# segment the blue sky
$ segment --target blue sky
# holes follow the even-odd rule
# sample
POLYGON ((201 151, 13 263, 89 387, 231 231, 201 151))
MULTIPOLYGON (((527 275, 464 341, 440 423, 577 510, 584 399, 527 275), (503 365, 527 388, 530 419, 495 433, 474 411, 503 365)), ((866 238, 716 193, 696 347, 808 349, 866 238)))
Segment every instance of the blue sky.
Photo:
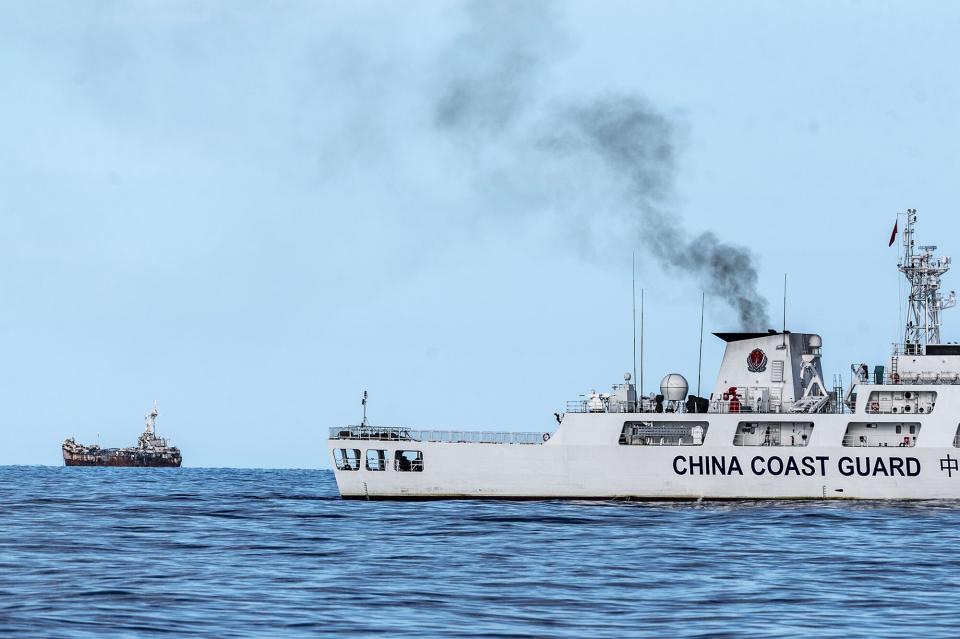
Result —
MULTIPOLYGON (((751 251, 758 269, 758 286, 778 324, 783 273, 789 273, 788 328, 823 334, 826 373, 848 373, 850 362, 882 363, 899 334, 896 250, 885 247, 897 210, 920 209, 919 239, 959 250, 956 191, 959 97, 955 70, 960 10, 946 3, 580 2, 537 4, 246 2, 1 2, 0 7, 0 339, 3 345, 0 464, 58 464, 64 436, 118 446, 133 443, 152 400, 160 400, 160 430, 183 449, 185 464, 198 466, 329 467, 323 447, 328 427, 359 420, 361 392, 369 390, 371 420, 383 424, 538 431, 548 429, 568 398, 617 382, 631 366, 630 258, 637 249, 639 284, 645 289, 647 391, 668 371, 696 378, 701 279, 658 265, 636 233, 650 232, 618 193, 617 175, 574 154, 547 156, 529 142, 567 108, 618 95, 637 99, 669 123, 675 154, 668 190, 657 201, 669 225, 693 234, 708 230, 751 251), (509 123, 484 118, 453 132, 438 125, 438 102, 464 77, 509 123)), ((715 297, 708 297, 707 330, 736 330, 736 316, 715 297)), ((703 386, 709 390, 722 352, 720 340, 707 336, 703 386)), ((955 311, 945 312, 944 339, 960 339, 955 311)))

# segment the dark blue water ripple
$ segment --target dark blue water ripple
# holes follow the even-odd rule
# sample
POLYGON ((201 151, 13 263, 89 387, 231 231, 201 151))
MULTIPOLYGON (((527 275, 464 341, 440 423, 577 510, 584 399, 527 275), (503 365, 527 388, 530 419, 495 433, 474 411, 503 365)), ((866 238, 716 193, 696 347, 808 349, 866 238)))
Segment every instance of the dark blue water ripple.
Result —
POLYGON ((381 635, 415 637, 768 637, 955 636, 960 603, 960 503, 803 502, 651 503, 573 502, 368 502, 339 500, 331 472, 200 469, 117 469, 0 467, 0 637, 272 637, 381 635))

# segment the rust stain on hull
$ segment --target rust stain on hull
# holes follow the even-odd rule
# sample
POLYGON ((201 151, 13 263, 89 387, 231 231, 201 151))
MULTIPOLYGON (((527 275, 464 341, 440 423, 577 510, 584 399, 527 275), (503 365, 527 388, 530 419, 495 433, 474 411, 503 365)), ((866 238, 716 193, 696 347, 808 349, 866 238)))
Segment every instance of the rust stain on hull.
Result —
POLYGON ((64 451, 64 462, 66 466, 101 466, 124 467, 181 467, 182 460, 179 454, 156 458, 156 455, 125 454, 109 453, 105 451, 101 454, 72 454, 64 451))
POLYGON ((145 416, 145 431, 138 437, 137 447, 117 448, 102 448, 98 445, 86 445, 77 443, 72 436, 62 443, 62 452, 65 466, 151 467, 180 467, 182 462, 180 450, 176 447, 168 445, 167 440, 156 435, 155 427, 156 419, 159 413, 155 403, 152 411, 145 416))

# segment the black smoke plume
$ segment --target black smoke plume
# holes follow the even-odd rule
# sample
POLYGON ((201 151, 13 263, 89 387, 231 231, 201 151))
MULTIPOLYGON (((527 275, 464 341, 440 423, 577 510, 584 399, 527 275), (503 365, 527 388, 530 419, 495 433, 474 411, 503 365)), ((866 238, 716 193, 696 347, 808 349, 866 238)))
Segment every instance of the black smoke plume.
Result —
POLYGON ((567 42, 552 14, 552 6, 529 2, 482 2, 471 3, 467 12, 468 24, 441 61, 443 71, 441 85, 435 101, 435 124, 440 131, 460 136, 474 148, 493 144, 500 152, 525 157, 532 153, 547 162, 551 158, 585 166, 601 165, 620 192, 640 254, 654 259, 662 268, 694 276, 709 296, 722 300, 736 313, 741 330, 765 330, 769 325, 766 299, 757 291, 758 273, 748 249, 728 243, 709 231, 691 234, 668 205, 675 185, 677 128, 671 118, 640 96, 620 94, 573 100, 551 100, 545 83, 550 61, 562 54, 567 42))

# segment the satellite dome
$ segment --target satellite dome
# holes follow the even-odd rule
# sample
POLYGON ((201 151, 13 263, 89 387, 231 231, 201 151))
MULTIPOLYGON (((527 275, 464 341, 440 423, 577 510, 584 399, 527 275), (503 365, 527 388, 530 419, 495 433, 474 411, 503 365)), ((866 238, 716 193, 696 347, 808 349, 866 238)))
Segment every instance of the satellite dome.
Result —
POLYGON ((661 382, 660 387, 661 393, 667 401, 683 401, 687 395, 689 386, 687 380, 680 374, 675 373, 666 375, 661 382))
POLYGON ((815 334, 810 336, 809 341, 809 346, 812 348, 822 348, 822 340, 820 336, 815 334))

